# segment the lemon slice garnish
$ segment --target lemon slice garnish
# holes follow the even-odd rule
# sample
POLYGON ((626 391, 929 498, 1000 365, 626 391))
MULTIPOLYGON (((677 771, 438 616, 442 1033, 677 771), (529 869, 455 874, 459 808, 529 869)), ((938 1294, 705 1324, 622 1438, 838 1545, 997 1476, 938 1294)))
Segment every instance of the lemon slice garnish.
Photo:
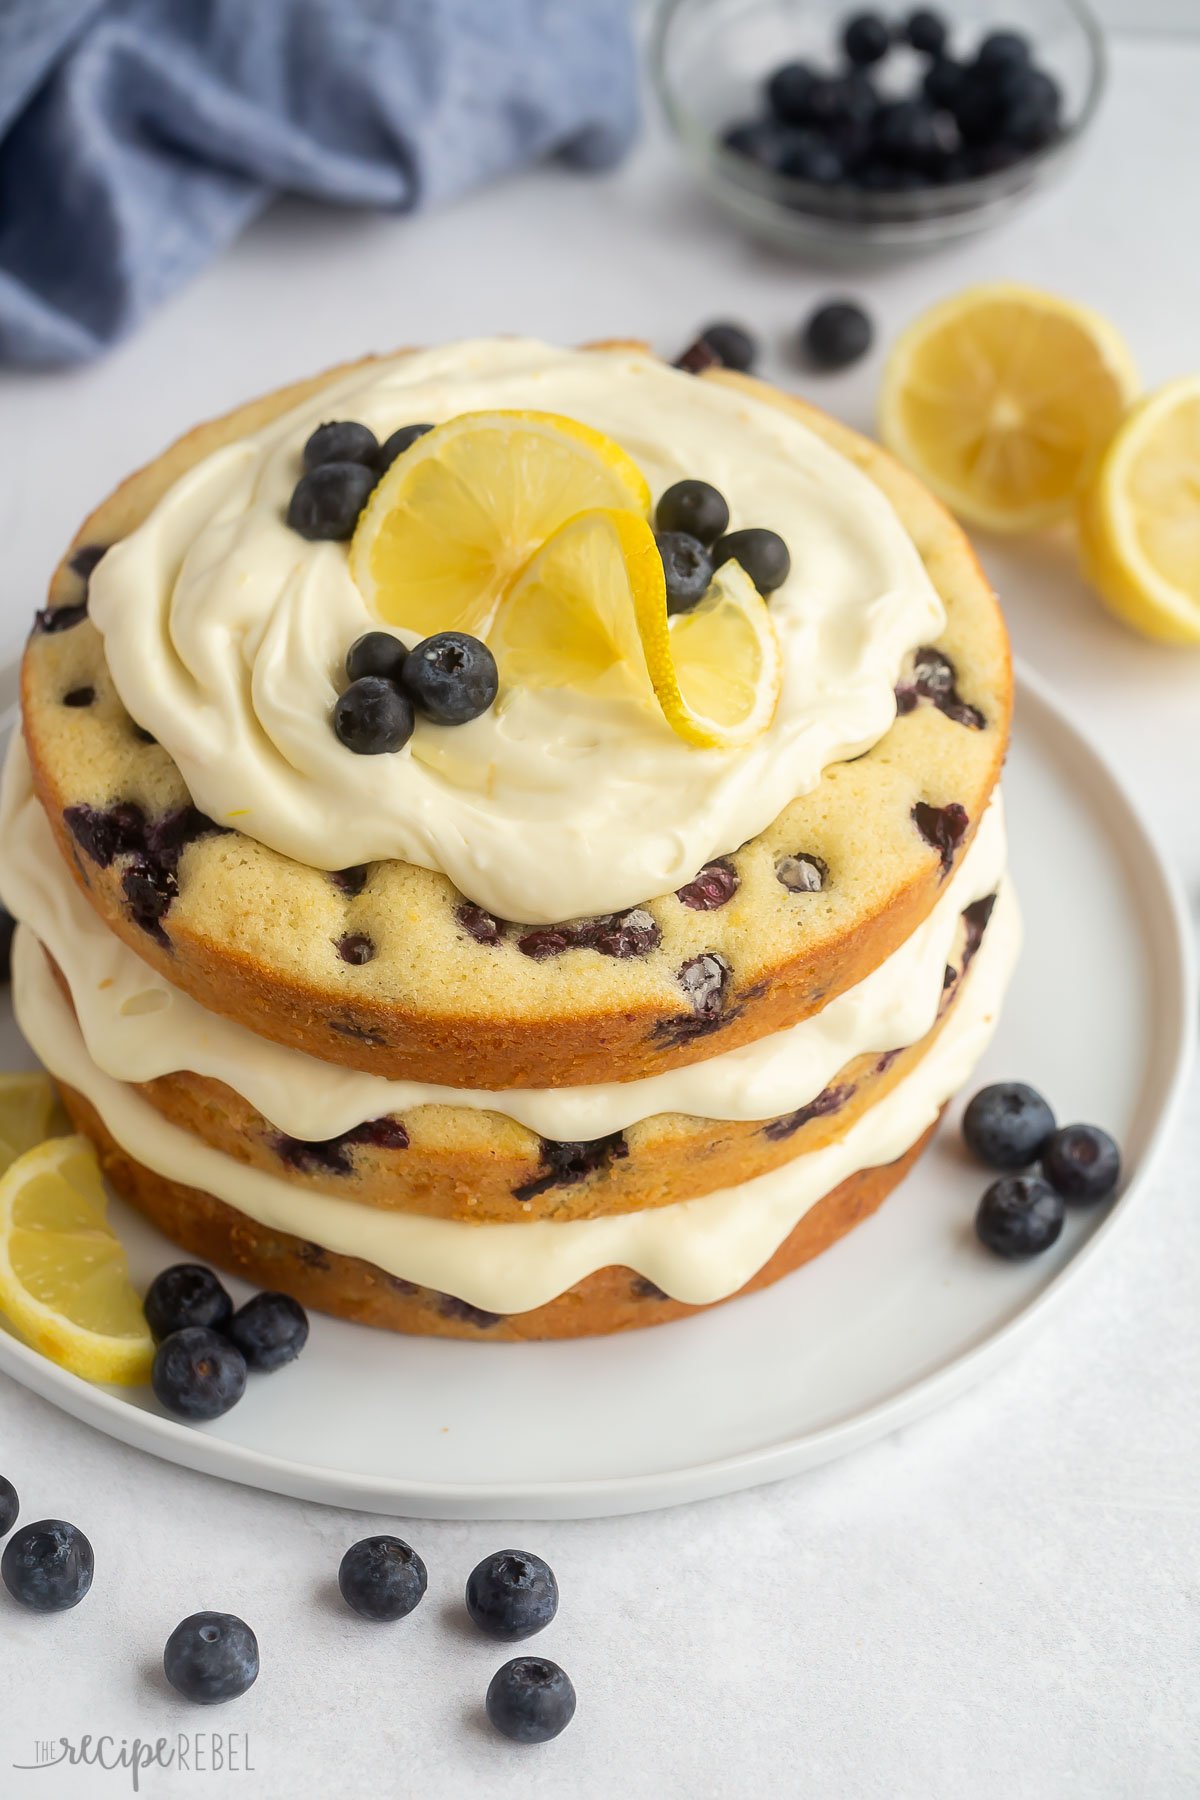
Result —
POLYGON ((54 1138, 27 1151, 14 1161, 0 1181, 0 1310, 23 1338, 55 1363, 89 1380, 135 1385, 148 1380, 154 1349, 137 1294, 130 1282, 125 1254, 106 1217, 106 1199, 95 1154, 86 1137, 54 1138))
POLYGON ((704 748, 733 748, 751 741, 771 724, 781 687, 782 657, 767 605, 739 564, 728 562, 717 571, 708 593, 693 611, 668 619, 662 561, 648 522, 631 511, 595 508, 565 523, 533 558, 511 588, 499 612, 490 639, 504 685, 558 687, 626 694, 658 706, 674 733, 690 743, 704 748))
POLYGON ((1200 376, 1177 380, 1156 391, 1131 413, 1112 441, 1080 510, 1080 546, 1085 571, 1109 608, 1143 634, 1165 641, 1200 644, 1200 376))
POLYGON ((538 547, 571 516, 592 507, 631 508, 644 517, 649 511, 650 492, 635 462, 612 440, 569 417, 541 412, 499 411, 459 415, 425 434, 399 456, 377 485, 356 527, 349 551, 351 574, 379 619, 424 634, 445 630, 485 631, 502 593, 538 547))
POLYGON ((880 412, 880 431, 886 445, 963 518, 994 530, 1012 532, 1038 529, 1068 514, 1089 480, 1139 384, 1131 358, 1118 332, 1094 312, 1058 297, 1013 284, 991 284, 968 289, 922 314, 895 342, 885 370, 880 412))

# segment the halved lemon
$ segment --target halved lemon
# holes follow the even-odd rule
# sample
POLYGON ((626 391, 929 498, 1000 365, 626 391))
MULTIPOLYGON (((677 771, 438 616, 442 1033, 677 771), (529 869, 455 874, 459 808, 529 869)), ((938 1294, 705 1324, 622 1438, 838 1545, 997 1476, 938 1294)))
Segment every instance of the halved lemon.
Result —
POLYGON ((459 415, 425 434, 398 457, 376 487, 356 527, 349 552, 351 573, 377 615, 387 623, 427 634, 444 630, 486 631, 502 593, 538 547, 569 518, 590 507, 630 508, 645 518, 651 499, 644 477, 629 456, 609 438, 566 416, 539 412, 497 411, 459 415))
POLYGON ((734 748, 750 741, 769 726, 777 705, 782 676, 782 656, 767 606, 740 565, 732 562, 720 567, 704 600, 691 612, 668 619, 662 561, 648 522, 631 511, 596 508, 565 523, 532 559, 505 597, 490 638, 504 684, 624 692, 658 705, 675 734, 700 747, 734 748))
POLYGON ((60 1366, 89 1380, 133 1385, 148 1380, 154 1351, 139 1297, 130 1282, 125 1254, 106 1218, 106 1199, 95 1154, 86 1137, 52 1138, 17 1157, 0 1181, 0 1311, 31 1345, 60 1366))
POLYGON ((1107 451, 1080 509, 1080 549, 1085 572, 1109 608, 1140 632, 1163 641, 1200 644, 1200 375, 1173 381, 1146 398, 1126 419, 1107 451))
POLYGON ((55 1092, 49 1077, 41 1072, 0 1073, 0 1175, 23 1153, 50 1136, 56 1108, 55 1092))
POLYGON ((1091 477, 1139 384, 1134 365, 1120 334, 1098 314, 1057 296, 1012 283, 972 287, 923 313, 896 341, 885 368, 879 426, 885 444, 962 518, 1000 532, 1036 530, 1068 514, 1091 477))

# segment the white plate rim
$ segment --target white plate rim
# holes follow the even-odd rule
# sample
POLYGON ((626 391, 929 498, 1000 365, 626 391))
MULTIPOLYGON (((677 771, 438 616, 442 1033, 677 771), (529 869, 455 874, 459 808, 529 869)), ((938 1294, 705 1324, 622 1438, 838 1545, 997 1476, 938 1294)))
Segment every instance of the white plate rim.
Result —
MULTIPOLYGON (((1149 1187, 1182 1106, 1196 1043, 1196 966, 1187 907, 1173 866, 1141 816, 1125 783, 1044 679, 1017 660, 1018 711, 1029 703, 1067 744, 1069 757, 1112 794, 1117 825, 1132 838, 1139 852, 1142 878, 1141 910, 1156 917, 1159 961, 1173 965, 1171 1017, 1160 1020, 1155 1059, 1168 1070, 1137 1171, 1105 1218, 1043 1289, 1005 1323, 949 1362, 847 1420, 720 1458, 640 1475, 535 1483, 435 1483, 362 1473, 348 1474, 254 1450, 135 1407, 59 1368, 5 1332, 0 1332, 0 1370, 72 1416, 130 1446, 187 1468, 295 1498, 409 1517, 468 1519, 605 1517, 654 1510, 780 1480, 844 1455, 925 1415, 983 1378, 1040 1327, 1085 1269, 1093 1268, 1149 1187)), ((0 713, 16 701, 18 663, 0 668, 0 713)))

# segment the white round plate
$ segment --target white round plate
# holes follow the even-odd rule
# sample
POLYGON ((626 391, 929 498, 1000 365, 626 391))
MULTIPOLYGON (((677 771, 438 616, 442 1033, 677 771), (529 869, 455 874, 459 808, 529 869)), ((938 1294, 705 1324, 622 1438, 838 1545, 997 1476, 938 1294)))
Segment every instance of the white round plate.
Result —
MULTIPOLYGON (((1148 1184, 1186 1078, 1194 1007, 1189 934, 1173 880, 1117 780, 1028 672, 1020 678, 1018 723, 1005 781, 1014 874, 1025 917, 1027 946, 981 1079, 1020 1076, 1043 1088, 1063 1119, 1090 1118, 1111 1129, 1123 1145, 1128 1179, 1114 1207, 1073 1215, 1055 1249, 1029 1265, 1004 1265, 973 1240, 972 1215, 986 1176, 964 1158, 954 1124, 946 1124, 914 1173, 879 1212, 827 1253, 765 1292, 668 1327, 573 1343, 516 1345, 406 1339, 314 1315, 308 1350, 289 1370, 252 1381, 245 1400, 221 1421, 199 1430, 162 1415, 149 1392, 97 1388, 64 1373, 0 1329, 0 1369, 80 1419, 125 1442, 189 1467, 293 1496, 409 1516, 472 1518, 581 1517, 635 1512, 767 1482, 824 1462, 902 1425, 967 1387, 1022 1342, 1129 1215, 1148 1184)), ((147 1281, 179 1253, 118 1200, 113 1210, 137 1279, 147 1281)), ((29 1062, 6 1007, 0 1026, 0 1067, 29 1062)))

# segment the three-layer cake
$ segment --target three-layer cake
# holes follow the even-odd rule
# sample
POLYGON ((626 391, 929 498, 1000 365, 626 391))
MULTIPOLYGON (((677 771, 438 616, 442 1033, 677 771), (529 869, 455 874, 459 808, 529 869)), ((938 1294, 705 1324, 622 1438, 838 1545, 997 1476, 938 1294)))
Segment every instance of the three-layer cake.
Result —
POLYGON ((911 1165, 988 1041, 1018 945, 998 789, 1012 702, 1007 642, 998 609, 959 529, 919 485, 862 438, 743 376, 682 374, 629 344, 570 352, 499 339, 360 364, 284 390, 190 434, 116 491, 87 522, 57 574, 23 662, 23 738, 9 755, 0 828, 0 896, 19 920, 13 991, 21 1025, 118 1190, 189 1252, 324 1310, 399 1330, 485 1338, 570 1336, 659 1322, 774 1280, 823 1249, 881 1203, 911 1165), (641 552, 660 495, 685 478, 709 482, 728 502, 730 531, 767 526, 787 543, 791 573, 767 596, 730 590, 731 620, 673 711, 671 653, 684 669, 687 608, 667 614, 641 552), (381 625, 409 647, 438 629, 473 630, 496 647, 501 685, 495 704, 461 726, 422 719, 393 754, 357 754, 330 728, 350 644, 381 625), (355 539, 304 536, 287 521, 307 442, 323 420, 357 421, 379 442, 419 422, 402 479, 387 471, 362 515, 404 547, 376 582, 355 539), (728 721, 753 682, 746 730, 703 738, 690 692, 728 721), (750 615, 766 648, 749 672, 738 663, 750 615), (573 464, 569 485, 541 457, 549 439, 573 464))

